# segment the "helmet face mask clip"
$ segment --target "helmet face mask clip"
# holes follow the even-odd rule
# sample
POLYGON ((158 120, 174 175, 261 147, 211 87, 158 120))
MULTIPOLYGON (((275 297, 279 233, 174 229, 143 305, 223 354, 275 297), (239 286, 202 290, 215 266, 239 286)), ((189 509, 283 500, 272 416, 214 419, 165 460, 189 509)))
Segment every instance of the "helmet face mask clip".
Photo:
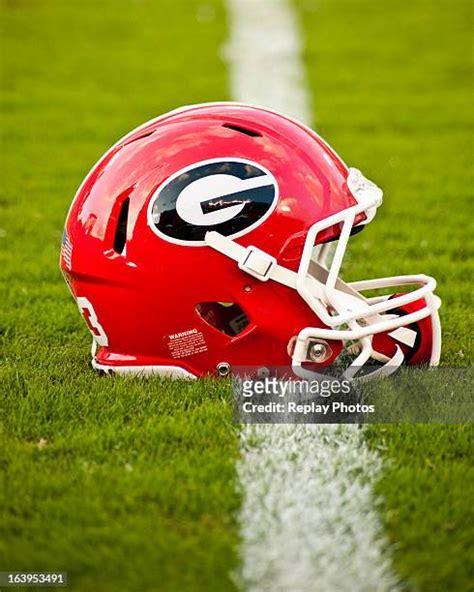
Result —
POLYGON ((215 103, 188 107, 155 119, 122 139, 97 163, 79 189, 66 220, 67 253, 61 252, 61 268, 94 339, 93 368, 107 372, 163 375, 188 378, 206 375, 226 376, 231 366, 291 366, 296 376, 310 376, 307 363, 323 368, 336 362, 343 351, 353 357, 345 373, 351 378, 368 365, 379 365, 365 376, 389 374, 404 363, 438 365, 442 345, 438 311, 441 301, 434 295, 435 279, 422 274, 389 277, 345 283, 340 274, 350 236, 371 222, 382 202, 382 190, 353 168, 348 168, 319 136, 298 122, 269 110, 232 103, 215 103), (386 290, 386 295, 364 296, 367 290, 386 290), (403 286, 411 291, 397 292, 403 286))

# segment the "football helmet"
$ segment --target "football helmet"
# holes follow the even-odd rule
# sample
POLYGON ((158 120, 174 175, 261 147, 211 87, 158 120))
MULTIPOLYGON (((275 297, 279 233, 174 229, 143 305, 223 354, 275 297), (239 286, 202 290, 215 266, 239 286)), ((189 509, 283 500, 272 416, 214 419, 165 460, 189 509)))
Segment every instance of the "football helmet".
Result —
POLYGON ((434 278, 421 274, 390 277, 346 283, 339 275, 350 236, 370 224, 382 202, 382 190, 344 162, 314 131, 293 119, 265 108, 233 103, 212 103, 181 108, 148 122, 119 140, 94 166, 78 190, 67 217, 60 255, 60 267, 93 338, 92 367, 105 372, 148 374, 155 373, 177 377, 199 377, 205 375, 226 375, 233 366, 292 366, 298 376, 341 360, 355 371, 375 361, 379 366, 374 373, 389 372, 404 363, 437 365, 440 357, 441 335, 434 278))

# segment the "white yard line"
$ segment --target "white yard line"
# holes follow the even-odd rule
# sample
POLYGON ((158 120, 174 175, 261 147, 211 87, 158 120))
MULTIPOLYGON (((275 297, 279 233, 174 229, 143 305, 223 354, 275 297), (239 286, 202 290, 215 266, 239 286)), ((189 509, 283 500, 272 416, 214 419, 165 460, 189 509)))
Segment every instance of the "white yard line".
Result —
POLYGON ((311 123, 311 107, 302 63, 300 57, 300 36, 296 25, 294 12, 290 2, 285 0, 227 0, 231 35, 230 41, 226 49, 226 55, 230 65, 231 91, 234 100, 269 107, 288 115, 292 115, 307 124, 311 123))
MULTIPOLYGON (((268 426, 244 426, 241 435, 241 458, 238 465, 238 476, 243 495, 243 503, 240 515, 242 567, 240 577, 245 592, 385 592, 398 590, 397 580, 392 570, 377 512, 376 503, 372 488, 381 470, 381 460, 376 452, 368 449, 362 430, 357 426, 272 425, 268 426)), ((231 33, 226 55, 229 63, 233 100, 265 105, 311 124, 311 107, 301 59, 300 37, 290 0, 227 0, 231 33)))
POLYGON ((381 469, 380 456, 368 449, 359 426, 269 425, 244 427, 241 436, 241 459, 238 466, 238 475, 243 495, 243 504, 240 512, 242 576, 243 589, 249 592, 385 592, 398 590, 382 535, 372 487, 381 469))

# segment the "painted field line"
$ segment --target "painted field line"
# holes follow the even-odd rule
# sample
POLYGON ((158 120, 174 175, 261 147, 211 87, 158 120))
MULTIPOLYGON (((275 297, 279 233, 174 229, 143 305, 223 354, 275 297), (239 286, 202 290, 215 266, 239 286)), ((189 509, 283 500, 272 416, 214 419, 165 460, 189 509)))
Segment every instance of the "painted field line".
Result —
POLYGON ((287 0, 227 0, 230 24, 231 37, 226 52, 230 68, 231 89, 233 100, 269 107, 288 115, 292 115, 304 123, 311 124, 311 107, 302 63, 300 57, 300 39, 293 10, 287 0))
MULTIPOLYGON (((241 541, 241 584, 246 592, 384 592, 398 590, 377 512, 377 501, 373 493, 373 485, 382 468, 381 458, 367 446, 360 426, 271 425, 267 426, 244 426, 241 433, 241 458, 238 464, 238 476, 243 495, 243 503, 240 515, 241 541)), ((311 107, 301 59, 300 37, 290 0, 227 0, 231 34, 226 54, 229 64, 233 99, 270 107, 311 124, 311 107)))

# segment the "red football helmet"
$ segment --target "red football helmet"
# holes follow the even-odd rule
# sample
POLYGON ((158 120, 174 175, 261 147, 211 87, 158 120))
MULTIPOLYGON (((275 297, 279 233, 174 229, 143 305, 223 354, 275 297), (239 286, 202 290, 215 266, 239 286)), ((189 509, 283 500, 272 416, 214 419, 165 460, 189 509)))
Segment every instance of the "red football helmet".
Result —
POLYGON ((439 299, 434 294, 435 280, 422 274, 346 283, 338 276, 349 237, 370 222, 382 200, 382 191, 354 168, 348 168, 337 155, 314 131, 290 118, 267 109, 232 103, 219 103, 192 106, 170 112, 136 129, 113 146, 97 163, 79 188, 67 217, 60 259, 61 269, 93 337, 93 368, 121 373, 157 373, 179 377, 227 374, 231 366, 293 366, 297 374, 304 374, 305 365, 324 367, 335 361, 344 349, 350 357, 354 370, 375 359, 387 369, 398 367, 402 362, 438 364, 440 353, 439 299), (361 294, 366 290, 415 284, 414 291, 370 297, 361 294), (327 255, 335 245, 333 257, 327 255))

